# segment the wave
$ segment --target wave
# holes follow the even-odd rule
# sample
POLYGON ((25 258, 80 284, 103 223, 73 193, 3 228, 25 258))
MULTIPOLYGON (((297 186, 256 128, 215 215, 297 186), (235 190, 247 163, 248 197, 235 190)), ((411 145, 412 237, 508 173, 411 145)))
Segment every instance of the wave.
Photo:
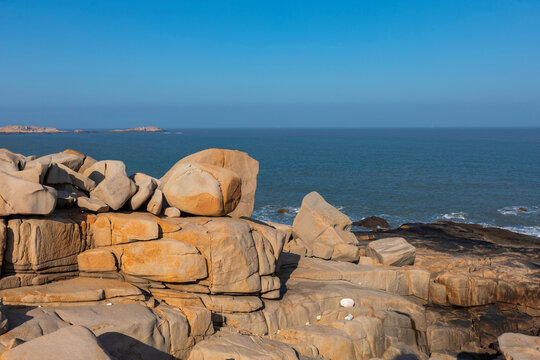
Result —
POLYGON ((500 228, 505 229, 514 232, 532 236, 539 237, 540 239, 540 226, 528 226, 518 227, 514 226, 512 227, 502 227, 500 228))
POLYGON ((260 220, 264 221, 268 221, 282 223, 291 225, 294 219, 298 213, 300 209, 299 207, 279 207, 271 205, 267 205, 257 209, 253 213, 253 217, 260 220), (279 209, 289 210, 286 212, 278 213, 279 209))
POLYGON ((450 212, 452 213, 447 213, 442 215, 438 217, 439 219, 450 220, 465 220, 467 216, 467 214, 463 212, 450 212))
POLYGON ((536 206, 508 206, 497 210, 500 214, 504 215, 517 216, 534 214, 538 213, 539 208, 536 206))

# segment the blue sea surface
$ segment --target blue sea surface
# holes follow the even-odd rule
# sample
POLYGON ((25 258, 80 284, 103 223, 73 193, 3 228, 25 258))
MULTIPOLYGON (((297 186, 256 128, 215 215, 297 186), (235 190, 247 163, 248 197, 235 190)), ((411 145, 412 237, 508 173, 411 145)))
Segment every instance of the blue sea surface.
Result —
POLYGON ((315 190, 354 220, 373 215, 384 217, 394 226, 409 222, 428 222, 446 220, 492 225, 534 235, 540 236, 540 129, 313 129, 247 130, 229 129, 197 130, 171 130, 165 133, 92 133, 41 135, 0 135, 0 146, 26 155, 35 154, 39 156, 72 148, 98 159, 117 159, 125 162, 129 173, 142 172, 160 178, 178 159, 209 147, 244 150, 260 162, 254 218, 291 224, 305 194, 315 190), (277 209, 290 209, 290 213, 278 214, 277 209))

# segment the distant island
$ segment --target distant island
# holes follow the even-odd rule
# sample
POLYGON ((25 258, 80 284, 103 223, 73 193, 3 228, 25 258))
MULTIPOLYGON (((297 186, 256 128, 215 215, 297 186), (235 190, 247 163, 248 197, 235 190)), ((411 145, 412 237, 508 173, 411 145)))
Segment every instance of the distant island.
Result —
POLYGON ((10 126, 0 127, 0 133, 7 134, 28 134, 45 133, 49 134, 58 133, 65 133, 69 131, 63 131, 53 127, 43 127, 31 126, 15 125, 10 126))
POLYGON ((107 132, 164 132, 166 131, 156 126, 139 127, 128 129, 102 130, 104 131, 84 130, 79 129, 71 131, 62 130, 52 127, 25 126, 23 125, 9 125, 11 126, 0 127, 0 134, 45 134, 68 133, 84 133, 107 132))

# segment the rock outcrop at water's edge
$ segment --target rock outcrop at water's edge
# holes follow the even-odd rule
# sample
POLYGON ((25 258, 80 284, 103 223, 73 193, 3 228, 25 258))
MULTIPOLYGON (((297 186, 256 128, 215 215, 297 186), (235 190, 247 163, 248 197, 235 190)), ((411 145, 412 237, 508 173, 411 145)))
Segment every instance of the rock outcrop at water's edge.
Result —
POLYGON ((128 176, 125 165, 119 160, 102 160, 71 150, 40 157, 26 156, 1 149, 0 162, 0 359, 205 359, 393 359, 397 358, 436 359, 480 358, 537 359, 540 329, 540 256, 535 239, 472 225, 446 223, 405 225, 397 229, 352 233, 350 219, 315 192, 306 195, 292 226, 251 219, 259 163, 244 152, 211 148, 180 160, 160 179, 141 173, 128 176))

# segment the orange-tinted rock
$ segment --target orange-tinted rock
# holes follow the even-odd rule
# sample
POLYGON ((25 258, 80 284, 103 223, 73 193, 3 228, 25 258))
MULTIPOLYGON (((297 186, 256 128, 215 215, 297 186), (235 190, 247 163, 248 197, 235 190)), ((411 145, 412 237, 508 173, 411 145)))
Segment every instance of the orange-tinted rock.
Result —
POLYGON ((211 216, 219 216, 227 214, 233 211, 240 200, 241 194, 241 179, 237 174, 229 170, 211 165, 205 164, 187 163, 183 163, 174 167, 164 184, 162 190, 165 198, 168 204, 177 208, 181 211, 196 215, 211 216))
POLYGON ((80 278, 75 278, 51 283, 44 285, 23 287, 4 290, 0 290, 0 297, 3 298, 4 303, 10 305, 36 305, 45 304, 54 305, 66 303, 71 304, 79 303, 81 304, 104 301, 113 301, 125 299, 130 300, 142 300, 144 299, 140 290, 133 285, 115 280, 80 278))
POLYGON ((205 260, 193 245, 176 240, 168 239, 159 239, 161 240, 137 242, 128 244, 123 246, 123 254, 121 262, 121 269, 127 274, 141 277, 156 281, 173 282, 192 282, 204 278, 208 275, 205 260))
POLYGON ((79 254, 77 259, 79 268, 80 271, 89 272, 98 272, 117 271, 117 262, 115 257, 113 253, 106 249, 91 249, 86 251, 79 254))
POLYGON ((4 267, 15 271, 24 270, 32 270, 36 271, 61 266, 76 264, 76 256, 86 248, 85 242, 81 235, 80 227, 77 223, 63 214, 55 214, 48 218, 13 218, 8 221, 8 233, 4 258, 5 262, 4 267))
POLYGON ((118 213, 105 213, 97 215, 97 219, 92 228, 92 239, 95 247, 110 246, 142 240, 151 240, 159 238, 159 226, 153 215, 141 213, 124 214, 118 213))
POLYGON ((162 179, 163 181, 167 180, 171 173, 179 164, 186 163, 202 163, 216 166, 231 170, 241 177, 241 198, 235 210, 230 213, 231 216, 241 217, 242 216, 250 217, 253 211, 257 181, 257 176, 259 169, 259 162, 250 157, 247 153, 235 150, 219 149, 207 149, 188 156, 182 159, 173 166, 162 179))

